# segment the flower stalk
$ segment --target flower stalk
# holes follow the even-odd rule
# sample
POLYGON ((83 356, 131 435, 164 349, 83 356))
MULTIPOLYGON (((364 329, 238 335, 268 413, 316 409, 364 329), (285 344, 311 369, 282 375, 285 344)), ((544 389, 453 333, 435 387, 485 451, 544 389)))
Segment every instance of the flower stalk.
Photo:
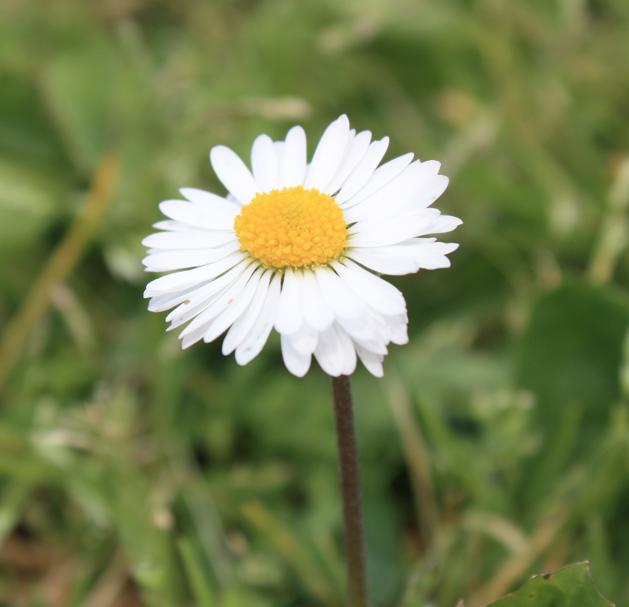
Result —
POLYGON ((342 375, 338 377, 331 377, 337 438, 344 525, 344 541, 347 575, 347 607, 367 607, 367 593, 365 559, 362 522, 362 512, 359 467, 350 380, 348 376, 342 375))

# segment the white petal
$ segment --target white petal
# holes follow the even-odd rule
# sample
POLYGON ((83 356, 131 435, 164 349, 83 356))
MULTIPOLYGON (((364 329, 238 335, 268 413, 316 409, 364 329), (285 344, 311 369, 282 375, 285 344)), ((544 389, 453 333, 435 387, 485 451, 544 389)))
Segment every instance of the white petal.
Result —
POLYGON ((167 292, 181 290, 204 282, 214 278, 233 267, 246 258, 244 253, 238 251, 225 258, 213 263, 195 269, 177 272, 159 278, 149 283, 145 291, 145 297, 152 297, 163 294, 167 292))
POLYGON ((186 335, 182 339, 182 349, 186 349, 201 340, 205 332, 207 325, 202 325, 194 331, 186 335))
POLYGON ((194 292, 199 287, 196 285, 183 290, 172 292, 157 296, 151 298, 148 305, 148 310, 152 312, 163 312, 187 300, 190 293, 194 292))
POLYGON ((275 329, 281 334, 285 334, 289 335, 298 331, 301 327, 303 323, 302 302, 302 290, 301 285, 303 278, 301 272, 295 272, 290 268, 285 271, 281 294, 277 309, 277 315, 275 321, 275 329))
POLYGON ((273 327, 281 288, 281 274, 275 274, 270 284, 265 301, 258 317, 252 328, 238 347, 235 354, 236 362, 240 365, 245 365, 258 355, 264 346, 273 327))
POLYGON ((222 344, 222 351, 224 355, 229 355, 240 345, 254 325, 260 314, 262 308, 266 299, 270 281, 273 275, 272 271, 267 271, 262 277, 259 282, 256 291, 250 304, 245 311, 234 323, 229 330, 222 344))
POLYGON ((380 344, 385 344, 385 349, 391 341, 391 330, 383 314, 381 314, 370 309, 369 314, 375 322, 376 328, 378 335, 379 342, 378 347, 373 347, 373 344, 362 343, 362 341, 357 341, 361 346, 368 350, 378 354, 385 355, 388 351, 382 351, 380 344))
POLYGON ((355 347, 355 345, 349 336, 341 327, 337 327, 337 329, 343 350, 343 357, 344 361, 343 365, 342 374, 348 376, 354 373, 356 368, 357 358, 355 347))
POLYGON ((302 126, 296 126, 290 129, 286 137, 284 151, 284 166, 283 187, 294 187, 299 185, 303 185, 305 179, 307 158, 306 141, 306 136, 302 126))
POLYGON ((252 264, 239 276, 240 277, 225 289, 197 316, 193 319, 180 335, 181 338, 195 330, 202 325, 207 325, 222 313, 238 296, 244 288, 252 274, 257 269, 255 264, 252 264))
MULTIPOLYGON (((210 282, 204 285, 200 285, 198 289, 188 294, 189 306, 194 306, 208 299, 216 293, 228 287, 235 282, 246 269, 251 268, 249 274, 256 269, 257 264, 252 263, 251 259, 247 258, 240 263, 233 267, 210 282)), ((166 318, 167 322, 171 320, 176 316, 172 313, 166 318)))
POLYGON ((199 189, 186 187, 179 189, 180 193, 188 200, 199 207, 210 209, 214 215, 219 215, 222 217, 231 218, 232 222, 235 215, 240 212, 240 204, 233 200, 221 197, 215 194, 199 189))
POLYGON ((446 189, 449 183, 449 178, 444 175, 437 175, 430 181, 430 187, 426 187, 416 202, 417 205, 427 207, 431 205, 446 189))
POLYGON ((343 366, 343 349, 334 324, 319 335, 319 342, 314 354, 320 366, 324 372, 331 376, 337 377, 342 374, 343 366))
MULTIPOLYGON (((171 331, 180 327, 199 315, 210 307, 221 297, 228 287, 224 287, 214 291, 201 301, 197 302, 196 304, 188 303, 189 299, 170 313, 166 319, 170 324, 166 331, 171 331)), ((204 316, 205 320, 202 324, 206 330, 212 321, 212 316, 204 316)))
MULTIPOLYGON (((207 229, 197 226, 195 226, 177 221, 169 220, 164 220, 155 223, 151 226, 157 229, 168 231, 184 231, 190 233, 200 231, 204 231, 207 229)), ((226 222, 217 222, 213 229, 225 229, 229 227, 226 222)))
MULTIPOLYGON (((337 377, 343 374, 351 374, 354 369, 346 373, 352 366, 352 353, 354 347, 348 335, 334 324, 328 329, 319 335, 319 343, 314 354, 320 366, 328 375, 337 377)), ((353 365, 355 369, 356 356, 354 350, 353 357, 353 365)))
POLYGON ((358 345, 356 345, 356 351, 362 362, 369 372, 375 376, 380 378, 384 375, 382 366, 383 356, 376 354, 365 349, 358 345))
POLYGON ((393 245, 421 235, 428 234, 428 230, 439 214, 438 209, 425 209, 421 208, 411 213, 392 216, 386 220, 376 221, 361 221, 351 229, 357 231, 348 238, 349 247, 379 247, 393 245))
POLYGON ((195 204, 179 200, 168 200, 160 203, 159 207, 162 213, 168 217, 182 223, 198 228, 204 228, 209 230, 224 229, 233 227, 233 219, 228 220, 218 214, 214 214, 211 208, 207 207, 202 207, 195 204))
POLYGON ((402 211, 393 209, 388 213, 384 210, 379 210, 367 219, 361 219, 354 224, 349 231, 351 240, 354 246, 383 246, 387 244, 393 244, 419 236, 429 234, 430 229, 441 213, 437 209, 413 208, 413 204, 405 206, 402 211), (367 240, 382 241, 382 244, 357 244, 364 239, 367 240), (410 234, 401 238, 396 238, 399 233, 410 234), (384 236, 383 232, 391 232, 391 235, 384 236), (395 237, 393 241, 390 241, 391 236, 395 237))
POLYGON ((342 205, 344 209, 349 208, 376 192, 382 187, 392 181, 409 165, 412 160, 414 155, 409 153, 400 157, 394 159, 386 163, 375 170, 361 189, 350 199, 342 205))
POLYGON ((361 160, 364 156, 369 146, 371 135, 371 131, 363 131, 354 137, 351 142, 349 150, 345 155, 340 167, 333 179, 325 188, 325 194, 333 195, 342 187, 350 174, 361 160))
POLYGON ((343 282, 335 272, 328 268, 320 267, 315 270, 317 281, 324 299, 335 315, 347 318, 355 318, 364 314, 366 307, 364 301, 352 292, 343 282))
POLYGON ((406 314, 403 315, 385 316, 384 319, 388 327, 391 342, 398 345, 403 345, 408 343, 408 318, 406 314))
POLYGON ((384 247, 358 248, 349 252, 348 257, 378 273, 393 275, 403 275, 417 272, 420 268, 429 269, 434 269, 450 267, 450 261, 444 256, 455 250, 459 245, 452 243, 433 243, 420 242, 411 246, 403 243, 398 245, 384 247))
POLYGON ((415 210, 397 214, 393 214, 388 217, 379 217, 358 222, 352 226, 348 239, 348 246, 352 247, 371 246, 387 246, 407 241, 413 238, 430 234, 430 230, 441 213, 436 209, 428 209, 420 208, 415 210))
POLYGON ((147 267, 148 271, 153 271, 157 272, 166 271, 202 266, 215 262, 226 257, 240 249, 240 245, 237 240, 233 240, 227 244, 216 248, 199 250, 183 250, 171 251, 150 255, 141 261, 147 267))
MULTIPOLYGON (((241 264, 213 281, 194 292, 190 294, 188 299, 175 309, 170 312, 166 318, 166 321, 172 323, 167 330, 170 331, 186 323, 197 316, 215 303, 228 289, 234 285, 243 273, 249 268, 247 275, 251 275, 253 268, 250 264, 242 263, 241 264)), ((211 317, 205 317, 209 319, 206 324, 207 327, 211 321, 211 317)))
POLYGON ((298 377, 302 377, 306 374, 310 367, 311 361, 311 354, 304 355, 304 354, 298 352, 292 345, 290 337, 281 334, 281 349, 284 362, 289 372, 298 377))
POLYGON ((204 249, 211 247, 220 246, 236 239, 235 233, 231 230, 220 231, 212 230, 206 230, 202 231, 196 230, 186 232, 174 231, 161 232, 150 235, 143 239, 142 244, 147 247, 156 248, 167 250, 181 250, 204 249))
POLYGON ((306 325, 303 325, 300 330, 293 334, 288 336, 293 347, 297 352, 305 356, 306 355, 310 356, 316 348, 318 343, 318 332, 317 332, 306 325))
POLYGON ((257 137, 253 143, 251 157, 252 169, 257 192, 269 192, 270 190, 278 188, 278 162, 275 148, 272 139, 267 135, 264 134, 257 137))
POLYGON ((342 263, 338 262, 332 263, 333 267, 347 286, 376 310, 384 314, 394 315, 406 311, 406 306, 404 298, 401 292, 391 284, 360 267, 349 259, 345 259, 342 263))
POLYGON ((322 136, 307 172, 304 185, 305 189, 316 188, 322 191, 332 179, 338 170, 344 154, 349 133, 349 121, 346 115, 343 115, 330 124, 322 136))
POLYGON ((451 231, 463 223, 461 219, 453 216, 445 216, 441 215, 435 219, 429 228, 427 228, 426 234, 433 234, 446 233, 451 231))
POLYGON ((210 160, 216 174, 220 180, 230 193, 243 204, 247 204, 256 196, 256 185, 252 174, 237 154, 225 146, 220 145, 213 148, 210 153, 210 160))
POLYGON ((356 133, 355 129, 350 129, 347 136, 344 149, 341 155, 338 167, 336 171, 332 176, 331 179, 322 190, 325 193, 329 194, 334 193, 334 181, 336 181, 338 175, 343 169, 346 160, 348 156, 352 146, 356 133))
POLYGON ((375 141, 371 144, 363 157, 346 181, 342 189, 336 198, 337 203, 340 204, 348 200, 359 191, 373 174, 376 168, 382 159, 388 147, 390 138, 386 137, 379 141, 375 141))
MULTIPOLYGON (((390 331, 382 332, 372 315, 366 315, 362 317, 354 319, 348 319, 338 318, 336 322, 355 342, 372 351, 383 355, 387 353, 387 349, 386 345, 390 342, 390 331)), ((382 325, 388 328, 383 318, 381 321, 382 325)))
POLYGON ((208 328, 204 336, 204 340, 207 344, 213 341, 224 332, 244 313, 251 302, 255 294, 262 275, 265 271, 264 268, 258 268, 249 279, 242 289, 242 291, 230 301, 224 311, 220 313, 208 328))
POLYGON ((459 245, 456 243, 442 243, 438 242, 431 245, 427 244, 416 248, 416 259, 422 268, 431 270, 434 269, 447 268, 451 266, 451 261, 445 256, 457 249, 459 245))
POLYGON ((277 179, 277 188, 282 190, 285 186, 285 145, 283 141, 274 142, 274 147, 277 159, 278 168, 277 170, 278 174, 277 179))
POLYGON ((436 164, 430 161, 423 163, 416 161, 404 169, 397 177, 365 199, 351 208, 344 210, 345 220, 349 223, 366 220, 372 221, 377 217, 388 217, 403 210, 408 205, 414 209, 428 206, 434 195, 439 195, 445 188, 439 176, 434 174, 436 164))
POLYGON ((318 284, 315 274, 310 270, 303 271, 303 309, 304 319, 307 324, 314 329, 319 332, 326 330, 335 321, 335 315, 324 299, 318 284))
POLYGON ((228 271, 209 283, 188 294, 187 298, 183 301, 179 307, 174 310, 166 317, 166 321, 172 323, 170 330, 175 328, 183 324, 197 315, 210 305, 222 292, 235 282, 240 276, 251 264, 243 262, 228 271))
POLYGON ((403 275, 415 273, 420 269, 420 265, 414 258, 412 253, 404 251, 403 253, 395 247, 380 247, 378 248, 364 248, 353 250, 350 254, 352 259, 364 266, 378 273, 390 275, 403 275))
POLYGON ((344 170, 344 166, 351 149, 356 133, 355 129, 350 129, 347 136, 344 149, 341 155, 337 170, 332 176, 331 179, 322 190, 326 194, 334 193, 334 182, 341 171, 344 170))
POLYGON ((389 217, 393 215, 414 211, 424 210, 432 204, 445 190, 449 182, 448 176, 440 175, 435 175, 419 183, 419 178, 414 182, 407 182, 405 188, 398 188, 395 192, 390 192, 387 204, 374 205, 362 207, 360 203, 355 208, 348 211, 347 216, 351 216, 355 221, 367 218, 372 221, 379 217, 389 217))

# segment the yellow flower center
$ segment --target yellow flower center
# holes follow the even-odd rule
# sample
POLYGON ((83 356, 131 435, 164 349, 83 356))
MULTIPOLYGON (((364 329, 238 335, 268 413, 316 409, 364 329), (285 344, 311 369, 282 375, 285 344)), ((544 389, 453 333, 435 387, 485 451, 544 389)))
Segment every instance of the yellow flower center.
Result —
POLYGON ((262 193, 258 193, 249 204, 243 206, 240 214, 235 218, 234 227, 242 250, 248 252, 267 266, 278 268, 307 266, 315 264, 325 264, 341 255, 347 240, 347 226, 344 220, 342 210, 332 197, 319 192, 316 188, 306 190, 300 186, 262 193))

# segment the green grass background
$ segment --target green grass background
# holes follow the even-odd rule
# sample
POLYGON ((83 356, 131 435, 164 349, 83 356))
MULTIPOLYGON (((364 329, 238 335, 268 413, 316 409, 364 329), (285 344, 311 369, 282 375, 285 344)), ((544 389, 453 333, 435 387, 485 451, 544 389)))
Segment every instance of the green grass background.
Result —
POLYGON ((393 279, 408 299, 411 344, 390 349, 382 381, 359 369, 353 377, 362 467, 371 598, 375 607, 452 607, 463 596, 468 607, 479 607, 516 588, 530 576, 588 558, 599 589, 619 606, 629 605, 629 395, 627 212, 629 201, 629 2, 621 0, 2 0, 0 9, 0 282, 0 605, 14 607, 309 607, 342 605, 344 580, 335 447, 328 381, 315 364, 305 379, 294 378, 284 369, 275 339, 244 369, 220 354, 220 342, 183 351, 161 315, 146 312, 141 240, 161 217, 156 204, 186 185, 224 193, 207 160, 210 147, 224 143, 248 160, 252 140, 262 131, 279 140, 293 124, 303 124, 309 136, 309 155, 327 123, 346 112, 354 128, 392 137, 387 159, 412 150, 421 159, 439 158, 452 183, 436 206, 466 223, 446 238, 462 244, 451 256, 453 268, 393 279))

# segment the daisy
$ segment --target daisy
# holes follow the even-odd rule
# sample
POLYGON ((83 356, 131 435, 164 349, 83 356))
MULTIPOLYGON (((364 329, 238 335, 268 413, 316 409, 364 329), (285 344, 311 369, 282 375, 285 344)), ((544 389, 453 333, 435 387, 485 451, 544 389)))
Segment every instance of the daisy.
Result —
POLYGON ((308 165, 304 130, 299 126, 291 128, 284 141, 274 142, 264 133, 253 142, 250 170, 231 149, 218 145, 210 151, 211 166, 230 194, 225 197, 197 189, 181 188, 182 200, 166 200, 158 206, 169 219, 153 225, 162 231, 148 236, 142 243, 150 248, 143 262, 149 272, 177 271, 150 282, 145 292, 151 311, 160 312, 174 308, 165 319, 171 323, 168 331, 188 323, 179 336, 185 349, 202 339, 209 343, 227 331, 222 347, 223 355, 235 354, 236 361, 244 366, 259 354, 273 329, 280 333, 282 356, 289 371, 300 378, 308 372, 313 354, 323 370, 333 377, 352 374, 358 357, 374 376, 383 376, 382 362, 389 344, 407 343, 407 309, 402 293, 378 274, 401 275, 451 266, 447 255, 459 245, 439 242, 429 235, 452 231, 461 221, 429 207, 446 189, 449 178, 438 174, 440 162, 414 160, 410 153, 378 166, 387 149, 389 138, 371 142, 370 131, 356 133, 345 114, 327 127, 308 165))

